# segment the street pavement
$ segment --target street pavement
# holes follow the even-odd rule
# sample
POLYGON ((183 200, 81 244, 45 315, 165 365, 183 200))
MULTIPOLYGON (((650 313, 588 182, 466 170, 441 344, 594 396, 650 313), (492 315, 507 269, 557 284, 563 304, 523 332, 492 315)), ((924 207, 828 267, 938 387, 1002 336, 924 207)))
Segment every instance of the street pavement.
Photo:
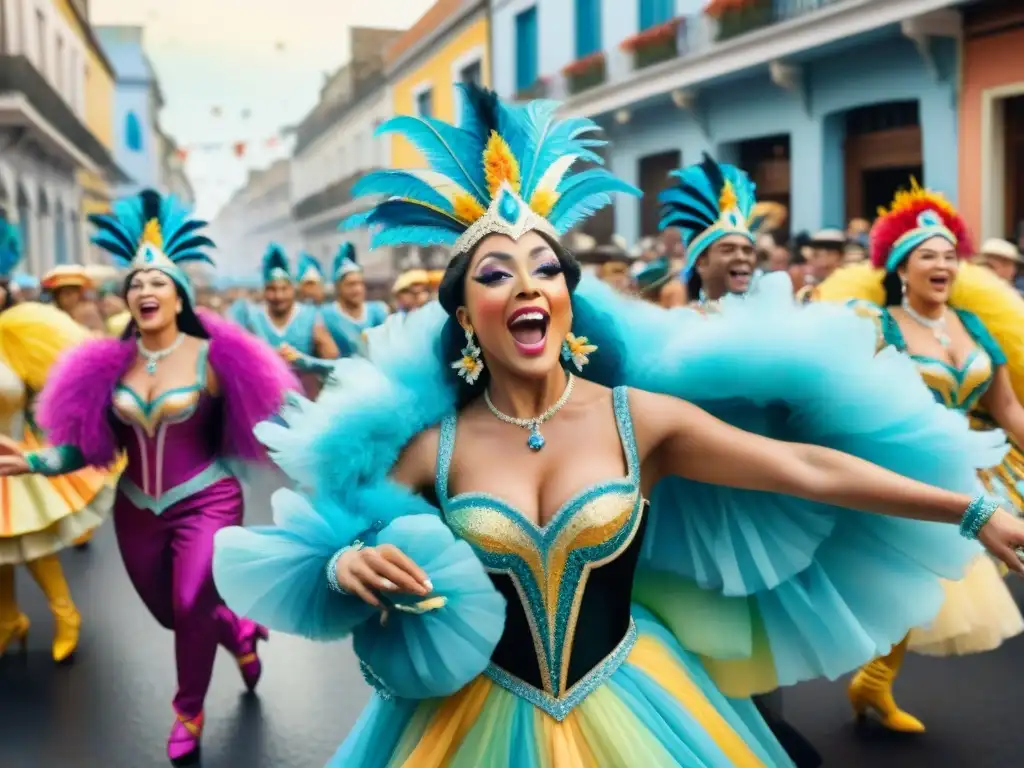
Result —
MULTIPOLYGON (((0 661, 0 768, 144 768, 165 766, 164 742, 171 723, 174 673, 171 637, 147 613, 127 580, 109 525, 100 532, 88 551, 64 553, 63 562, 84 620, 81 644, 73 666, 55 667, 49 657, 52 621, 34 583, 21 570, 18 585, 23 607, 33 622, 27 654, 10 653, 0 661)), ((877 727, 858 727, 852 724, 843 683, 820 681, 785 692, 785 716, 819 748, 827 766, 837 768, 993 768, 1024 764, 1019 681, 1024 680, 1024 639, 1019 638, 995 652, 964 659, 909 658, 896 690, 900 702, 929 726, 927 735, 900 738, 877 727)), ((354 723, 369 696, 348 643, 320 644, 278 634, 260 648, 265 670, 257 695, 245 695, 233 658, 221 650, 207 704, 202 765, 206 768, 322 768, 354 723)))

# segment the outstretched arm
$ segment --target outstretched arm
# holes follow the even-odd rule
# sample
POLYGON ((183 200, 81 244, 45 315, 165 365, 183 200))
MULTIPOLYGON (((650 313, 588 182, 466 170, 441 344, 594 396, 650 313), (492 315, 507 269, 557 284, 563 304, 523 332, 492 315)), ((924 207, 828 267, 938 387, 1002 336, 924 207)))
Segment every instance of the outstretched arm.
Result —
MULTIPOLYGON (((648 487, 669 474, 711 484, 786 494, 828 504, 892 516, 959 525, 973 498, 917 482, 847 454, 819 446, 778 441, 733 428, 694 405, 677 399, 643 392, 632 392, 634 418, 648 487)), ((1024 565, 1014 550, 1024 544, 1024 524, 1000 509, 994 513, 978 535, 979 541, 1014 570, 1024 574, 1024 565)))

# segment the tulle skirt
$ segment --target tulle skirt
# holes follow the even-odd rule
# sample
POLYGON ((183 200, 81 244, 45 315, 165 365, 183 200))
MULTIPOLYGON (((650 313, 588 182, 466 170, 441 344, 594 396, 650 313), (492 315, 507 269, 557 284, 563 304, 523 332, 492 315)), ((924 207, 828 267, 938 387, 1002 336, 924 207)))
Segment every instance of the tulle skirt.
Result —
MULTIPOLYGON (((109 472, 91 468, 86 468, 70 474, 50 478, 34 474, 0 478, 0 565, 23 564, 63 550, 99 526, 109 514, 113 504, 117 470, 109 472)), ((22 446, 27 452, 45 447, 31 430, 26 429, 22 446)))
POLYGON ((793 765, 749 699, 730 699, 720 693, 695 656, 685 651, 665 628, 644 608, 633 606, 639 638, 624 663, 605 683, 591 693, 561 723, 482 674, 452 697, 417 701, 374 698, 328 768, 599 768, 638 766, 648 768, 713 768, 793 765))
POLYGON ((964 655, 989 651, 997 648, 1006 640, 1024 631, 1024 619, 1012 595, 1006 585, 998 565, 985 554, 974 561, 960 581, 944 581, 945 600, 939 613, 929 626, 911 631, 908 648, 915 652, 932 656, 964 655))

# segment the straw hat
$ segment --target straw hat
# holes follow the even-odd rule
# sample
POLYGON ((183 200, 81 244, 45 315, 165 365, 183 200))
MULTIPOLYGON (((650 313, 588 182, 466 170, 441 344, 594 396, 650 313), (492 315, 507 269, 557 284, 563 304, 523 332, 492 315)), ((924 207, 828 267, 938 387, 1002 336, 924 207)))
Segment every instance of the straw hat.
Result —
POLYGON ((44 290, 52 291, 67 287, 79 287, 84 288, 92 286, 92 282, 85 268, 80 265, 59 265, 46 273, 41 280, 41 285, 44 290))
POLYGON ((1018 264, 1024 264, 1024 258, 1017 247, 1009 241, 997 238, 991 238, 984 241, 980 249, 977 260, 983 263, 990 257, 1003 259, 1014 262, 1018 264))

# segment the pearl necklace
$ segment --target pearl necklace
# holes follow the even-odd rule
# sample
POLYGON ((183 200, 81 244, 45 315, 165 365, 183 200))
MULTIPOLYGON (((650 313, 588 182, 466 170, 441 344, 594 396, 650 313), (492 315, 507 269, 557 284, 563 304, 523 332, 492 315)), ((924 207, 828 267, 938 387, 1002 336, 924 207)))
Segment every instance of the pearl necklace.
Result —
POLYGON ((490 398, 489 391, 485 390, 484 397, 486 405, 493 415, 501 421, 511 425, 530 430, 527 446, 534 452, 540 451, 545 446, 545 440, 540 431, 540 426, 554 416, 568 401, 574 388, 575 378, 573 374, 569 373, 565 389, 560 397, 552 406, 539 416, 531 419, 518 418, 507 415, 496 408, 490 398))
POLYGON ((910 318, 919 324, 930 329, 938 342, 944 347, 949 347, 951 340, 947 332, 947 326, 945 308, 941 317, 935 319, 929 318, 922 315, 912 308, 908 300, 904 298, 901 304, 903 310, 910 318))
POLYGON ((163 349, 154 351, 145 348, 140 337, 136 340, 138 353, 146 360, 146 372, 153 377, 156 373, 158 363, 171 354, 180 346, 185 337, 185 333, 179 333, 175 340, 167 347, 163 349))

